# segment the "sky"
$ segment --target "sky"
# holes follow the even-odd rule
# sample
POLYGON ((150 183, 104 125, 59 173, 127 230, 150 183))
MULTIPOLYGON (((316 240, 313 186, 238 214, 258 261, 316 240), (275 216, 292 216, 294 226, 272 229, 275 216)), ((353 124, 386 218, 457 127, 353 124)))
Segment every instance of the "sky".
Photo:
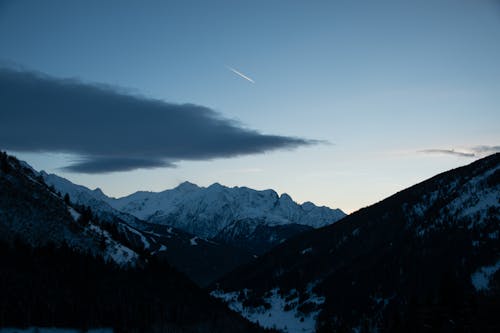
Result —
POLYGON ((97 1, 48 1, 0 0, 0 147, 40 169, 56 173, 72 181, 118 197, 140 190, 162 191, 187 180, 206 187, 215 181, 228 186, 244 186, 290 194, 297 202, 310 201, 351 212, 375 202, 431 176, 467 164, 500 148, 500 0, 344 1, 97 1))

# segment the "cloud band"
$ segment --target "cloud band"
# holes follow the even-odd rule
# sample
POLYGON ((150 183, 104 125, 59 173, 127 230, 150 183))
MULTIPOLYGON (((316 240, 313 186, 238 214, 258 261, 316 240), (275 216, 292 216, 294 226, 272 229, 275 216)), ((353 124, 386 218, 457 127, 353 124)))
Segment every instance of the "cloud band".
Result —
POLYGON ((0 72, 0 144, 2 148, 16 151, 73 153, 82 156, 83 160, 71 165, 66 168, 74 172, 94 173, 131 170, 139 168, 170 167, 180 160, 203 160, 261 153, 278 149, 290 149, 320 142, 294 137, 261 134, 257 131, 244 128, 241 124, 225 118, 210 108, 191 104, 174 104, 119 92, 111 88, 88 84, 73 80, 56 79, 39 73, 2 68, 0 72))
POLYGON ((476 146, 467 148, 460 151, 453 149, 430 149, 420 150, 419 153, 434 154, 440 154, 451 155, 461 157, 467 157, 471 158, 478 157, 483 157, 500 151, 500 146, 489 146, 483 145, 481 146, 476 146))

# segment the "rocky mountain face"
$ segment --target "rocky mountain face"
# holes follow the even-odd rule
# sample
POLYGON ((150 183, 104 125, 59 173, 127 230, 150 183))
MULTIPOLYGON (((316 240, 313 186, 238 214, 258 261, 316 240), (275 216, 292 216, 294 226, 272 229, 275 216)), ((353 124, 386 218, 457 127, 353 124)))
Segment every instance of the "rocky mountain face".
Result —
POLYGON ((119 218, 138 229, 147 230, 152 225, 169 227, 195 236, 199 239, 235 247, 248 254, 259 255, 299 233, 333 223, 345 216, 342 210, 316 206, 309 202, 300 205, 296 203, 286 194, 280 196, 273 190, 258 191, 244 187, 228 188, 217 183, 205 188, 186 182, 173 189, 160 192, 137 192, 129 196, 117 199, 105 196, 99 189, 93 190, 74 184, 67 180, 56 175, 49 175, 42 171, 41 174, 46 182, 62 193, 69 194, 71 200, 90 207, 103 219, 119 218))
POLYGON ((280 196, 273 190, 258 191, 244 187, 229 188, 216 183, 206 188, 200 187, 186 181, 174 189, 157 193, 151 192, 138 192, 126 197, 115 199, 108 199, 107 203, 116 209, 152 223, 172 226, 206 239, 212 239, 222 241, 251 250, 258 254, 262 253, 273 246, 298 233, 307 229, 317 228, 333 223, 346 216, 341 210, 324 207, 318 207, 309 202, 300 205, 296 203, 286 193, 280 196), (244 242, 240 241, 243 235, 248 235, 244 242))
POLYGON ((275 327, 286 332, 500 332, 498 312, 500 307, 500 154, 497 153, 466 166, 446 172, 398 193, 376 204, 358 211, 332 225, 300 235, 280 245, 253 262, 229 274, 212 286, 212 295, 226 301, 232 309, 265 327, 275 327))
POLYGON ((173 189, 157 193, 151 192, 138 192, 126 197, 108 200, 109 204, 118 210, 128 213, 145 220, 159 224, 168 224, 205 238, 212 238, 217 236, 228 226, 241 220, 253 220, 270 226, 296 224, 317 228, 330 224, 345 216, 341 210, 324 207, 318 207, 309 202, 299 206, 286 193, 280 196, 273 190, 259 191, 244 187, 228 188, 217 183, 205 188, 186 182, 173 189))

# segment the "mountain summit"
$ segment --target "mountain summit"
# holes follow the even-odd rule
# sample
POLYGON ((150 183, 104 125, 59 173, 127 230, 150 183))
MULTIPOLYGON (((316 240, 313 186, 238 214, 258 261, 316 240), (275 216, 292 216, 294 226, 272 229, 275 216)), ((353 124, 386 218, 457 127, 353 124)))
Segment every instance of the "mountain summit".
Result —
POLYGON ((119 199, 108 199, 107 203, 116 209, 153 223, 170 225, 205 238, 219 238, 230 229, 235 229, 237 224, 248 224, 252 221, 251 229, 264 225, 270 227, 289 225, 297 225, 315 228, 323 227, 339 220, 346 215, 339 209, 331 209, 327 207, 319 207, 309 202, 300 205, 293 201, 289 195, 285 194, 279 195, 273 190, 258 191, 245 187, 235 187, 231 188, 215 183, 205 188, 188 182, 184 182, 175 188, 161 192, 138 192, 119 199))

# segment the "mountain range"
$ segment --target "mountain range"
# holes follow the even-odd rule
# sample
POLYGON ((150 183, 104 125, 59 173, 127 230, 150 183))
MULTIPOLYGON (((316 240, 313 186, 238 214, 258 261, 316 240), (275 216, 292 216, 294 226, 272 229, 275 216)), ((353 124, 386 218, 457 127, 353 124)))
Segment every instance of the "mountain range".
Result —
POLYGON ((271 190, 257 191, 242 187, 228 188, 216 183, 204 189, 188 182, 163 192, 140 192, 118 199, 108 197, 98 189, 91 190, 55 175, 39 172, 11 156, 0 153, 0 279, 0 326, 112 327, 119 332, 260 332, 266 329, 291 332, 500 332, 498 312, 500 306, 500 154, 495 154, 463 167, 448 171, 393 195, 387 199, 346 216, 341 211, 306 203, 298 205, 286 193, 280 196, 271 190))
POLYGON ((331 209, 327 207, 318 207, 309 202, 300 205, 296 203, 286 194, 279 195, 273 190, 259 191, 244 187, 229 188, 216 183, 206 188, 185 182, 173 189, 160 192, 137 192, 129 196, 117 199, 106 196, 100 189, 91 190, 83 186, 77 185, 59 176, 41 171, 40 175, 45 182, 63 195, 68 195, 71 201, 90 208, 100 219, 110 222, 121 220, 145 233, 144 237, 153 238, 162 244, 166 250, 157 254, 168 259, 170 263, 189 276, 200 285, 205 286, 236 267, 248 262, 280 243, 302 232, 333 223, 346 215, 339 209, 331 209))
POLYGON ((70 195, 72 201, 88 206, 102 217, 110 215, 118 217, 139 228, 144 228, 144 221, 156 225, 162 225, 182 230, 199 238, 214 241, 239 247, 257 255, 265 252, 274 246, 300 232, 334 223, 346 215, 339 209, 333 209, 326 207, 319 207, 310 202, 299 205, 286 194, 279 195, 273 190, 258 191, 245 187, 237 187, 229 188, 216 183, 206 188, 185 182, 173 189, 160 192, 148 192, 142 191, 117 199, 106 196, 100 189, 92 190, 72 183, 65 179, 53 174, 49 175, 42 171, 41 174, 46 182, 62 193, 70 195))
POLYGON ((152 192, 138 192, 122 198, 116 199, 107 198, 107 202, 116 209, 153 223, 170 225, 205 238, 219 238, 238 228, 238 224, 243 223, 255 227, 262 225, 272 227, 294 224, 308 227, 317 228, 330 224, 346 216, 340 209, 331 209, 327 207, 318 207, 309 201, 301 205, 294 202, 288 194, 279 195, 273 190, 259 191, 244 187, 237 187, 229 188, 216 183, 206 188, 188 182, 184 182, 174 189, 156 193, 152 192))

